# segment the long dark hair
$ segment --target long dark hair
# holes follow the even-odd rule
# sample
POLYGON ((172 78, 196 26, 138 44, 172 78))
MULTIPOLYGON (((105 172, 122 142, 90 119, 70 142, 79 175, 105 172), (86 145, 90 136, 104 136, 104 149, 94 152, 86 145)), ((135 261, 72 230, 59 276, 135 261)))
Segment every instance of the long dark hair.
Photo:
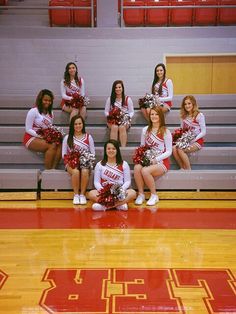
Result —
POLYGON ((117 165, 122 165, 123 163, 123 161, 120 150, 119 142, 115 140, 111 139, 107 141, 104 145, 104 155, 102 160, 101 163, 103 166, 107 163, 108 157, 106 151, 107 146, 109 143, 113 145, 116 149, 117 153, 116 154, 116 161, 117 165))
POLYGON ((65 85, 70 86, 71 82, 70 78, 69 69, 70 65, 74 65, 76 69, 75 78, 74 78, 76 83, 80 88, 81 86, 81 78, 78 77, 78 70, 77 65, 73 62, 69 62, 66 66, 64 74, 64 81, 65 85))
POLYGON ((48 114, 51 116, 52 115, 52 111, 54 96, 52 92, 51 91, 47 89, 42 89, 44 90, 41 90, 37 96, 36 101, 36 107, 37 107, 40 114, 44 113, 43 112, 43 105, 42 100, 45 95, 49 96, 51 99, 51 103, 47 110, 48 110, 48 114))
POLYGON ((162 81, 161 80, 160 85, 158 91, 157 91, 159 96, 163 95, 162 94, 162 86, 165 81, 166 77, 166 68, 164 64, 162 63, 158 63, 160 64, 157 64, 154 70, 154 77, 152 85, 152 94, 155 94, 155 84, 159 81, 159 77, 157 76, 156 71, 158 67, 162 67, 164 71, 164 75, 162 81))
POLYGON ((74 115, 76 116, 73 116, 70 122, 69 131, 69 133, 67 141, 68 146, 72 149, 73 147, 74 128, 75 121, 78 119, 82 119, 81 120, 83 124, 82 133, 84 134, 86 133, 85 126, 85 122, 83 118, 79 115, 74 115))
POLYGON ((125 94, 124 85, 122 80, 117 80, 113 82, 111 94, 110 98, 110 102, 111 106, 115 106, 114 105, 116 99, 116 95, 115 91, 116 85, 121 84, 122 88, 122 106, 124 106, 125 102, 125 94))

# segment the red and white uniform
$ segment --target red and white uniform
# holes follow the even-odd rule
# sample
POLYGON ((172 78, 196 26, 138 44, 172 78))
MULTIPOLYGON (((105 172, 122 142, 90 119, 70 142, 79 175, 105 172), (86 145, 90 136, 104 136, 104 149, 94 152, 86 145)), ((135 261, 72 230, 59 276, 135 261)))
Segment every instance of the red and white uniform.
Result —
POLYGON ((191 144, 195 143, 199 148, 199 149, 203 146, 204 142, 204 137, 206 133, 206 127, 204 114, 200 112, 195 118, 189 117, 189 116, 182 120, 181 123, 181 128, 190 130, 194 133, 196 137, 191 141, 191 144))
MULTIPOLYGON (((85 133, 82 138, 79 139, 74 136, 73 139, 73 149, 77 151, 82 152, 84 151, 89 152, 95 155, 95 150, 94 141, 91 135, 87 133, 85 133)), ((73 150, 67 145, 68 135, 66 135, 63 140, 62 149, 62 157, 64 160, 64 155, 69 153, 73 150)))
POLYGON ((53 112, 52 115, 46 114, 40 114, 37 107, 33 107, 35 108, 30 109, 27 114, 25 124, 25 134, 23 139, 23 143, 28 149, 29 144, 36 138, 41 138, 41 136, 37 134, 37 131, 42 128, 44 129, 48 127, 53 124, 53 112))
POLYGON ((159 153, 157 157, 156 156, 156 161, 161 164, 165 172, 170 168, 169 158, 167 157, 170 157, 172 153, 172 137, 171 133, 167 128, 163 138, 161 135, 154 134, 153 132, 147 133, 148 126, 147 126, 143 128, 141 138, 141 145, 147 145, 158 150, 159 153))
MULTIPOLYGON (((125 99, 125 103, 122 107, 122 102, 118 101, 115 101, 114 106, 118 107, 120 109, 125 113, 129 115, 130 118, 132 118, 134 114, 134 109, 133 102, 131 98, 132 97, 126 96, 125 99)), ((112 108, 111 104, 110 97, 108 97, 105 106, 105 114, 106 118, 108 116, 110 111, 112 108)))
POLYGON ((99 191, 102 187, 106 185, 106 183, 116 183, 121 185, 125 191, 128 189, 131 183, 130 168, 127 162, 125 161, 124 160, 122 165, 111 165, 107 163, 103 166, 100 160, 97 164, 94 171, 94 184, 95 188, 99 191))
POLYGON ((77 85, 75 81, 76 80, 72 80, 70 84, 70 86, 65 85, 64 78, 61 82, 61 93, 62 99, 61 106, 63 107, 67 101, 69 106, 69 102, 73 99, 73 94, 77 93, 82 96, 85 96, 85 86, 84 79, 80 77, 79 80, 79 84, 77 85))
MULTIPOLYGON (((172 107, 173 91, 173 84, 171 79, 166 79, 164 83, 162 85, 162 95, 159 95, 159 100, 161 103, 162 104, 167 105, 169 109, 172 107)), ((154 87, 155 96, 156 95, 158 95, 158 91, 160 84, 161 83, 156 83, 154 87)))

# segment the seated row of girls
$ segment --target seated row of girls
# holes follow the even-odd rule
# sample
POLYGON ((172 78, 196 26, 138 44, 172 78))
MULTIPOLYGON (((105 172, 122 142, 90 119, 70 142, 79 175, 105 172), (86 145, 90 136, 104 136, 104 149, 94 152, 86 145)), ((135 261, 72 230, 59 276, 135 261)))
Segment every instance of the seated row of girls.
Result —
MULTIPOLYGON (((121 80, 117 80, 112 84, 111 96, 107 98, 105 106, 105 117, 108 117, 110 112, 114 108, 119 108, 124 114, 128 115, 130 119, 130 123, 121 123, 119 120, 112 123, 108 121, 107 125, 110 131, 110 138, 112 139, 119 140, 121 147, 125 147, 127 143, 127 132, 131 125, 131 120, 134 114, 134 109, 133 102, 130 96, 126 96, 123 82, 121 80)), ((85 119, 86 117, 86 106, 80 103, 79 108, 74 108, 72 104, 73 102, 73 95, 78 94, 85 97, 85 83, 83 78, 79 76, 77 65, 71 62, 66 65, 64 75, 64 79, 61 80, 61 93, 62 99, 61 106, 63 111, 70 113, 70 120, 74 115, 79 114, 85 119)), ((171 109, 173 96, 173 84, 171 79, 166 78, 166 68, 163 63, 159 63, 154 70, 154 77, 152 85, 152 92, 155 96, 156 103, 161 106, 164 113, 168 112, 171 109)), ((141 108, 141 111, 145 119, 148 121, 149 117, 150 108, 141 108)))

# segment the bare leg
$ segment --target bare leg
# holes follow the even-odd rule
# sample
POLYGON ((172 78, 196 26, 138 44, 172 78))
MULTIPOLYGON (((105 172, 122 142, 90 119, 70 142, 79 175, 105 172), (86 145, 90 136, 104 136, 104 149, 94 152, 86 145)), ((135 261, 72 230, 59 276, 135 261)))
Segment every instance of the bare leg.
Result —
POLYGON ((68 113, 71 113, 72 111, 72 107, 64 105, 62 108, 62 110, 68 113))
POLYGON ((134 177, 136 185, 138 189, 139 194, 144 194, 144 182, 142 174, 142 169, 143 167, 139 164, 134 166, 134 177))
POLYGON ((56 152, 56 148, 54 144, 49 144, 44 140, 39 138, 35 138, 29 145, 28 148, 33 151, 37 152, 41 152, 45 153, 44 157, 44 161, 45 169, 51 169, 53 168, 53 164, 55 157, 56 152))
POLYGON ((74 108, 72 108, 72 110, 70 114, 70 121, 74 116, 79 114, 79 110, 74 108))
POLYGON ((96 190, 92 190, 90 191, 89 191, 87 196, 89 200, 93 201, 94 202, 98 202, 98 191, 96 190))
POLYGON ((81 169, 81 194, 84 195, 85 195, 88 184, 89 178, 89 170, 87 169, 81 169))
POLYGON ((60 144, 61 145, 57 145, 56 148, 56 152, 55 157, 53 163, 53 169, 56 169, 61 159, 62 151, 62 145, 60 144))
POLYGON ((83 116, 82 117, 85 121, 86 117, 86 106, 82 106, 79 113, 81 115, 79 116, 83 116))
POLYGON ((120 125, 118 131, 119 129, 119 137, 121 145, 121 147, 126 147, 127 141, 127 127, 124 125, 120 125))
POLYGON ((152 194, 156 194, 155 182, 154 177, 161 176, 165 173, 164 169, 159 165, 150 165, 152 166, 144 167, 142 169, 142 175, 145 183, 149 189, 152 194))
POLYGON ((197 145, 193 144, 193 145, 185 149, 186 150, 178 149, 178 152, 180 158, 181 158, 183 165, 183 169, 187 170, 191 170, 191 165, 190 163, 188 154, 192 152, 198 151, 199 149, 199 147, 197 145))
POLYGON ((135 190, 131 189, 129 189, 125 192, 127 192, 127 196, 126 197, 123 201, 117 202, 115 206, 119 206, 134 200, 136 198, 136 194, 135 190))
POLYGON ((178 152, 179 152, 178 148, 175 146, 173 146, 173 150, 172 150, 174 158, 181 169, 182 167, 183 169, 183 165, 182 160, 180 157, 178 152))
POLYGON ((80 171, 78 169, 74 169, 68 166, 67 165, 67 170, 68 172, 71 176, 71 180, 72 186, 74 193, 75 194, 79 194, 80 177, 80 171))
POLYGON ((108 126, 110 130, 110 139, 118 140, 118 126, 113 124, 108 124, 108 126))
POLYGON ((141 108, 141 111, 145 119, 145 120, 149 121, 149 117, 146 109, 145 108, 141 108))

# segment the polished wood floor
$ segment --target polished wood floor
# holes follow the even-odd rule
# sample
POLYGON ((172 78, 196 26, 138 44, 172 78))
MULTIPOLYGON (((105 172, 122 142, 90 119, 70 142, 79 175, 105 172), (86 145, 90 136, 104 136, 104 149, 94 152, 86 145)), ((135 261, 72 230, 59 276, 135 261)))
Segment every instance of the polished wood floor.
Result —
POLYGON ((236 201, 160 201, 159 206, 150 208, 130 206, 129 211, 92 212, 90 203, 86 206, 72 206, 71 201, 52 201, 0 202, 0 313, 4 314, 89 313, 133 313, 179 313, 192 314, 221 313, 236 313, 236 201))

